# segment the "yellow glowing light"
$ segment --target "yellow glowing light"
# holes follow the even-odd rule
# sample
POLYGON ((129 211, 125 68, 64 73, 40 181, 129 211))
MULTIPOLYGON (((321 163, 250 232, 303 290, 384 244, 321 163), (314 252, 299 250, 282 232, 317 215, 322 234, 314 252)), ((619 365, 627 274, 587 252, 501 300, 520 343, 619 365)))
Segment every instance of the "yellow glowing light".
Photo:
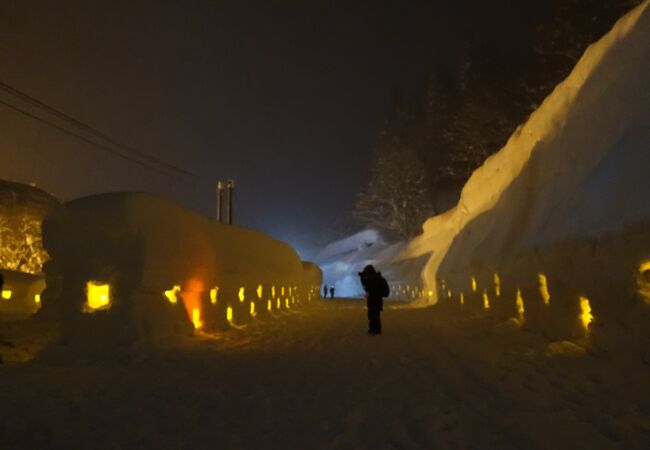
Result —
POLYGON ((448 290, 447 293, 448 298, 452 298, 452 291, 450 290, 448 290))
POLYGON ((276 290, 275 286, 272 286, 271 289, 272 298, 275 298, 276 294, 276 290))
POLYGON ((580 308, 581 312, 579 317, 583 327, 588 334, 589 330, 589 326, 592 321, 594 317, 591 313, 591 309, 590 304, 588 298, 582 296, 579 297, 580 304, 580 308))
POLYGON ((164 295, 168 300, 170 303, 175 304, 179 301, 177 295, 180 291, 181 289, 179 285, 174 285, 172 289, 170 290, 164 291, 164 295))
POLYGON ((464 293, 461 292, 459 298, 461 306, 462 305, 464 305, 464 293))
POLYGON ((218 293, 219 287, 216 287, 210 290, 210 299, 212 304, 216 304, 218 300, 218 293))
POLYGON ((12 295, 12 291, 10 290, 2 290, 2 298, 6 300, 7 300, 11 299, 12 295))
POLYGON ((547 277, 543 274, 539 273, 541 274, 538 274, 539 286, 539 291, 542 298, 545 304, 548 305, 550 302, 550 294, 548 288, 547 281, 547 277))
POLYGON ((231 322, 233 318, 233 311, 232 307, 227 307, 226 316, 228 322, 231 322))
POLYGON ((650 271, 650 260, 646 261, 644 261, 639 267, 639 272, 643 274, 648 271, 650 271))
POLYGON ((269 300, 268 299, 267 306, 268 311, 271 311, 272 309, 272 302, 273 301, 269 300))
POLYGON ((263 288, 262 285, 258 285, 257 290, 256 290, 258 298, 261 299, 262 297, 263 292, 263 288))
POLYGON ((281 296, 284 296, 285 294, 285 288, 283 285, 281 288, 281 296))
POLYGON ((255 304, 252 300, 250 303, 250 315, 254 317, 255 316, 256 316, 255 304))
POLYGON ((245 298, 245 288, 240 286, 238 294, 238 299, 239 297, 240 302, 244 302, 245 298))
POLYGON ((192 321, 195 329, 199 329, 203 326, 203 322, 201 320, 201 313, 199 308, 193 308, 192 313, 192 321))
POLYGON ((498 274, 499 273, 494 273, 493 280, 494 278, 495 290, 495 294, 498 298, 500 296, 501 290, 500 291, 501 283, 500 278, 498 274))
POLYGON ((477 290, 477 282, 475 278, 476 277, 471 277, 471 287, 473 292, 476 292, 477 290))
POLYGON ((108 284, 99 284, 93 281, 89 281, 86 286, 87 300, 86 306, 87 310, 91 311, 108 308, 110 305, 110 288, 108 284))
POLYGON ((521 290, 517 288, 516 295, 516 305, 518 317, 520 323, 523 323, 524 319, 524 315, 525 311, 523 298, 521 294, 521 290))
POLYGON ((40 294, 36 294, 34 299, 35 303, 40 304, 41 302, 41 298, 40 294))
POLYGON ((433 291, 429 290, 428 292, 428 296, 431 297, 433 296, 433 291))
POLYGON ((289 299, 287 299, 289 298, 285 299, 285 304, 286 308, 290 308, 289 299))
POLYGON ((486 290, 484 290, 483 295, 483 303, 484 309, 489 309, 490 307, 490 305, 488 295, 486 290))
POLYGON ((281 299, 278 298, 277 301, 277 307, 275 308, 280 309, 281 307, 281 299))

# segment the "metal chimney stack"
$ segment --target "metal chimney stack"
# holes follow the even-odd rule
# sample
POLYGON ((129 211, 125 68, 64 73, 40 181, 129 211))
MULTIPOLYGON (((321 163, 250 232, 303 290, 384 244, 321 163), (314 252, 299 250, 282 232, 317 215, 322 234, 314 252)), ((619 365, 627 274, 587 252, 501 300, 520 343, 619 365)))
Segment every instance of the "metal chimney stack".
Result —
POLYGON ((234 180, 229 180, 226 182, 227 194, 227 223, 232 226, 233 220, 233 206, 234 184, 234 180))

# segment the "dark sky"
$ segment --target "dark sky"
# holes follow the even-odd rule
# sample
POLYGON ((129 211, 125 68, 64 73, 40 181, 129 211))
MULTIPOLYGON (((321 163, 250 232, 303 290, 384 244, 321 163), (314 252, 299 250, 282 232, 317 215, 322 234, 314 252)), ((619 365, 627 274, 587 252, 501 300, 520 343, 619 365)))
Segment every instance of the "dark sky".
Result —
MULTIPOLYGON (((518 1, 516 9, 501 1, 374 1, 370 2, 334 1, 113 1, 3 2, 0 17, 0 80, 99 129, 118 140, 198 175, 191 182, 158 174, 116 158, 0 105, 0 178, 35 183, 64 200, 93 193, 120 190, 146 190, 169 197, 206 214, 213 214, 215 179, 235 178, 237 189, 235 222, 262 230, 290 243, 307 256, 347 219, 356 192, 365 180, 366 166, 383 117, 388 111, 393 88, 418 89, 430 67, 440 64, 452 66, 459 59, 467 40, 479 38, 494 43, 495 52, 520 52, 535 2, 518 1)), ((0 100, 26 106, 10 96, 0 93, 0 100)))

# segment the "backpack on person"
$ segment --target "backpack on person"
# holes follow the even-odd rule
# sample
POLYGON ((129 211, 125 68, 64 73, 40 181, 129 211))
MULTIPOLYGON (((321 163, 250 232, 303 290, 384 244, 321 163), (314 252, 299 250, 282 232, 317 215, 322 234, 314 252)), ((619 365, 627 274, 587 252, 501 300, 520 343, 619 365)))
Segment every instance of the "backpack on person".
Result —
POLYGON ((380 272, 377 272, 378 281, 378 285, 381 297, 388 297, 390 293, 390 290, 389 285, 386 279, 382 276, 380 272))

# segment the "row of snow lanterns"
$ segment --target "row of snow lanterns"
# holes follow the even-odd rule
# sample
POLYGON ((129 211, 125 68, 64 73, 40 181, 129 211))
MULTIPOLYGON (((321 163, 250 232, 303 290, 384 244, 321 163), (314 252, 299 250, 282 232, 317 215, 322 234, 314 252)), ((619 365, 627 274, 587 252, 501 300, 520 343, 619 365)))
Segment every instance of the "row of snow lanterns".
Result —
MULTIPOLYGON (((578 298, 580 311, 578 318, 581 325, 586 333, 589 334, 589 326, 594 318, 591 312, 591 307, 589 299, 581 294, 578 298)), ((537 274, 539 295, 546 306, 550 305, 551 296, 548 287, 548 280, 544 273, 537 274)), ((523 325, 525 318, 525 303, 520 289, 518 288, 515 295, 515 302, 517 314, 516 319, 519 325, 523 325)), ((496 297, 501 297, 501 280, 498 273, 493 274, 494 293, 496 297)), ((482 297, 483 307, 486 310, 491 309, 490 300, 487 289, 483 289, 482 297)), ((451 299, 453 295, 452 291, 446 287, 445 280, 440 280, 441 292, 451 299)), ((469 287, 473 293, 478 293, 478 284, 476 279, 473 275, 469 281, 469 287)), ((464 305, 465 301, 465 295, 461 291, 458 296, 460 305, 464 305)), ((429 291, 429 297, 433 297, 433 292, 429 291)))
MULTIPOLYGON (((93 312, 99 310, 110 308, 110 285, 89 281, 86 287, 87 297, 87 301, 84 307, 84 312, 93 312)), ((274 309, 281 310, 284 304, 284 309, 289 309, 299 301, 298 286, 289 287, 281 286, 276 290, 276 286, 271 286, 270 293, 270 298, 267 299, 267 309, 270 313, 274 309)), ((176 304, 183 300, 177 296, 181 291, 181 285, 174 285, 172 289, 164 291, 163 295, 170 303, 176 304)), ((200 307, 192 307, 190 317, 195 329, 199 329, 203 326, 200 307)), ((209 291, 211 305, 216 305, 219 301, 218 297, 219 287, 216 286, 209 291)), ((257 315, 255 298, 249 302, 249 313, 252 318, 257 315)), ((238 291, 238 298, 240 303, 246 302, 246 292, 245 287, 240 287, 238 291)), ((226 318, 232 325, 234 318, 233 308, 229 306, 226 309, 226 318)), ((310 301, 318 290, 318 287, 312 286, 308 291, 307 300, 310 301)), ((259 284, 256 290, 257 300, 261 302, 263 295, 263 286, 259 284)))
POLYGON ((413 287, 410 285, 403 285, 399 284, 391 289, 395 295, 402 295, 414 299, 423 296, 425 292, 423 288, 417 286, 413 287))

